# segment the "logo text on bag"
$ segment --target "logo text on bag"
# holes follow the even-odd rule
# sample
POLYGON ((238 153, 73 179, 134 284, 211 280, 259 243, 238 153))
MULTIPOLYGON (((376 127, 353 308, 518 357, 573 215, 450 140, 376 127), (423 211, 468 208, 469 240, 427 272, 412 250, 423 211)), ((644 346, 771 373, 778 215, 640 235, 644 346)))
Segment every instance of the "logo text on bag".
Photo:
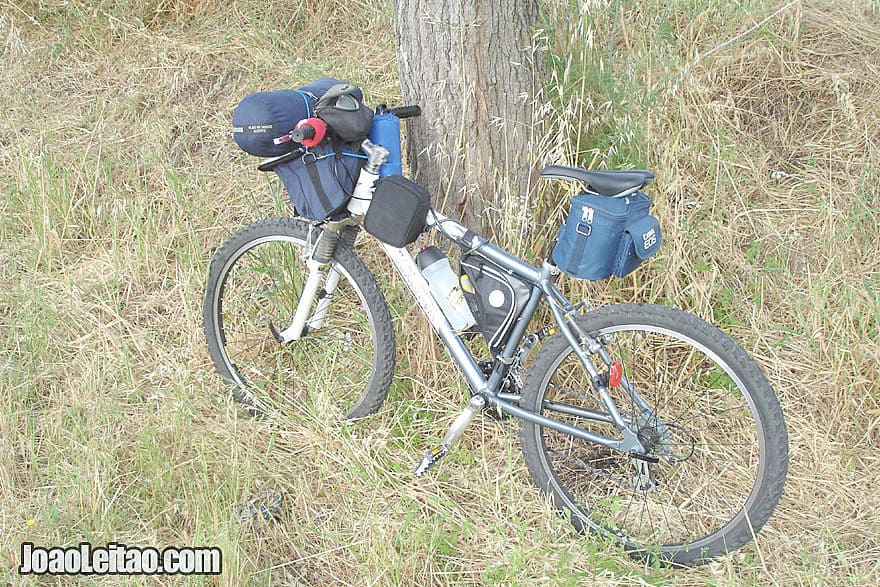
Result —
POLYGON ((657 238, 655 230, 653 228, 643 235, 644 245, 644 249, 647 250, 651 248, 657 242, 657 238))
POLYGON ((237 127, 233 126, 233 133, 246 134, 265 134, 276 132, 276 124, 256 124, 254 125, 248 125, 237 127))

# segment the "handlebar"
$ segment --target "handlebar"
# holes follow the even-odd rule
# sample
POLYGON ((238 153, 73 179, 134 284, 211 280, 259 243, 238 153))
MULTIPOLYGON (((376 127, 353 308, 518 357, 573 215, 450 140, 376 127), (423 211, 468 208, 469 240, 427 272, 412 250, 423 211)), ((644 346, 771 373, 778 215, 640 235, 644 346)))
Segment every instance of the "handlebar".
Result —
MULTIPOLYGON (((289 140, 308 146, 313 146, 322 140, 327 129, 323 121, 319 118, 310 118, 302 121, 289 134, 289 140)), ((390 109, 384 110, 384 105, 381 105, 382 110, 392 114, 400 119, 421 116, 421 108, 417 105, 398 106, 390 109)))
MULTIPOLYGON (((315 146, 322 141, 327 131, 326 123, 321 118, 309 118, 300 121, 296 126, 289 134, 274 141, 277 144, 288 140, 298 143, 307 147, 311 147, 315 146)), ((381 103, 377 109, 377 113, 388 112, 400 119, 421 116, 421 108, 417 105, 398 106, 394 108, 388 109, 381 103)))
MULTIPOLYGON (((276 144, 281 144, 289 141, 298 143, 304 147, 314 147, 323 140, 328 129, 326 124, 321 118, 309 118, 302 120, 287 134, 272 141, 276 144)), ((376 109, 376 114, 391 113, 399 119, 421 116, 421 108, 417 105, 410 105, 400 106, 389 109, 383 104, 379 104, 376 109)), ((298 148, 280 156, 265 160, 258 165, 258 171, 268 171, 283 163, 290 161, 303 154, 304 148, 298 148)), ((388 150, 378 145, 374 145, 367 139, 361 148, 370 158, 370 162, 378 169, 388 155, 388 150), (381 149, 382 155, 377 149, 375 160, 373 160, 373 153, 377 146, 381 149)))
POLYGON ((401 119, 420 116, 421 114, 421 110, 420 106, 416 105, 409 105, 407 106, 400 106, 389 109, 388 111, 392 114, 401 119))
POLYGON ((315 137, 315 128, 307 124, 302 126, 291 131, 290 136, 291 140, 296 142, 301 143, 305 140, 311 139, 315 137))

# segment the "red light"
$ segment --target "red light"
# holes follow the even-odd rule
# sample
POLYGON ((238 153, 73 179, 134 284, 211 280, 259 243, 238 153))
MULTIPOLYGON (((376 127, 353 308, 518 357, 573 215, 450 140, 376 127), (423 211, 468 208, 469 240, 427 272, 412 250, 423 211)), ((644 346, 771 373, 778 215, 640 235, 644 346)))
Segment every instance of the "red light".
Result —
POLYGON ((615 361, 611 363, 609 371, 609 385, 612 387, 617 387, 621 382, 623 374, 623 367, 619 362, 615 361))

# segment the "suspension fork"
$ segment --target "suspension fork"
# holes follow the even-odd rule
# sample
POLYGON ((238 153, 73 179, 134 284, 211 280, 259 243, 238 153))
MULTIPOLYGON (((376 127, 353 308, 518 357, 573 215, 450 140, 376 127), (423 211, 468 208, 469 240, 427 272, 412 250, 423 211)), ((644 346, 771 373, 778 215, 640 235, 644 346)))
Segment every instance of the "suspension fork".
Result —
POLYGON ((310 320, 308 320, 309 330, 316 330, 321 328, 333 297, 341 277, 341 272, 336 266, 336 262, 332 262, 327 271, 327 276, 315 312, 310 320))
POLYGON ((320 232, 311 251, 307 252, 306 263, 308 275, 293 317, 289 326, 280 332, 273 330, 273 334, 279 342, 286 343, 297 340, 309 332, 321 328, 342 275, 333 259, 337 245, 352 247, 360 228, 350 219, 341 221, 328 223, 320 232), (312 307, 316 299, 319 300, 313 314, 312 307), (324 288, 320 289, 322 280, 324 280, 324 288))
POLYGON ((358 222, 366 212, 372 197, 374 182, 378 176, 380 166, 387 160, 389 152, 386 148, 375 144, 367 139, 360 144, 360 148, 367 156, 367 161, 362 169, 347 209, 351 216, 338 221, 327 222, 306 260, 309 274, 293 319, 289 327, 280 333, 270 324, 273 334, 279 342, 290 342, 298 339, 305 334, 322 326, 332 298, 340 279, 340 272, 332 261, 338 241, 351 248, 354 244, 359 230, 358 222), (325 268, 329 264, 324 288, 319 296, 318 291, 325 268), (318 304, 312 317, 308 318, 313 302, 318 296, 318 304))

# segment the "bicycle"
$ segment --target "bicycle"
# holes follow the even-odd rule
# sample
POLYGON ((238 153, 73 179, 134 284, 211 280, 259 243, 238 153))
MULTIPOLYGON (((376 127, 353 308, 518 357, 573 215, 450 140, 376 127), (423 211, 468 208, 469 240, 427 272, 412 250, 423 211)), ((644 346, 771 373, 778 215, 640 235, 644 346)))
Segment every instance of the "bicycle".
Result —
MULTIPOLYGON (((446 306, 442 306, 407 247, 378 241, 463 375, 472 396, 443 439, 425 455, 414 473, 423 475, 447 453, 478 412, 491 409, 519 420, 523 454, 532 480, 579 531, 592 531, 617 543, 634 556, 674 565, 699 565, 747 544, 766 523, 782 494, 788 459, 787 433, 781 407, 764 373, 746 351, 718 328, 682 310, 649 304, 621 304, 592 309, 587 301, 573 305, 553 283, 561 270, 548 258, 539 268, 513 256, 453 219, 428 208, 418 229, 433 230, 462 249, 463 256, 524 287, 522 300, 488 361, 478 362, 469 351, 446 306), (553 324, 528 333, 529 323, 543 300, 549 308, 553 324)), ((365 161, 348 209, 328 220, 263 219, 238 230, 219 247, 211 261, 204 308, 204 326, 211 358, 237 398, 256 412, 269 412, 282 402, 311 402, 317 412, 353 421, 375 413, 386 398, 395 366, 395 338, 387 303, 373 275, 354 251, 353 245, 378 194, 377 179, 390 150, 365 138, 359 145, 365 161)), ((650 183, 654 175, 643 171, 614 172, 550 166, 541 175, 580 183, 603 197, 634 193, 650 183)), ((262 171, 303 155, 301 149, 260 163, 262 171)), ((387 110, 381 104, 377 111, 403 118, 420 114, 417 106, 387 110)), ((304 124, 289 136, 295 142, 312 139, 316 129, 304 124)))

